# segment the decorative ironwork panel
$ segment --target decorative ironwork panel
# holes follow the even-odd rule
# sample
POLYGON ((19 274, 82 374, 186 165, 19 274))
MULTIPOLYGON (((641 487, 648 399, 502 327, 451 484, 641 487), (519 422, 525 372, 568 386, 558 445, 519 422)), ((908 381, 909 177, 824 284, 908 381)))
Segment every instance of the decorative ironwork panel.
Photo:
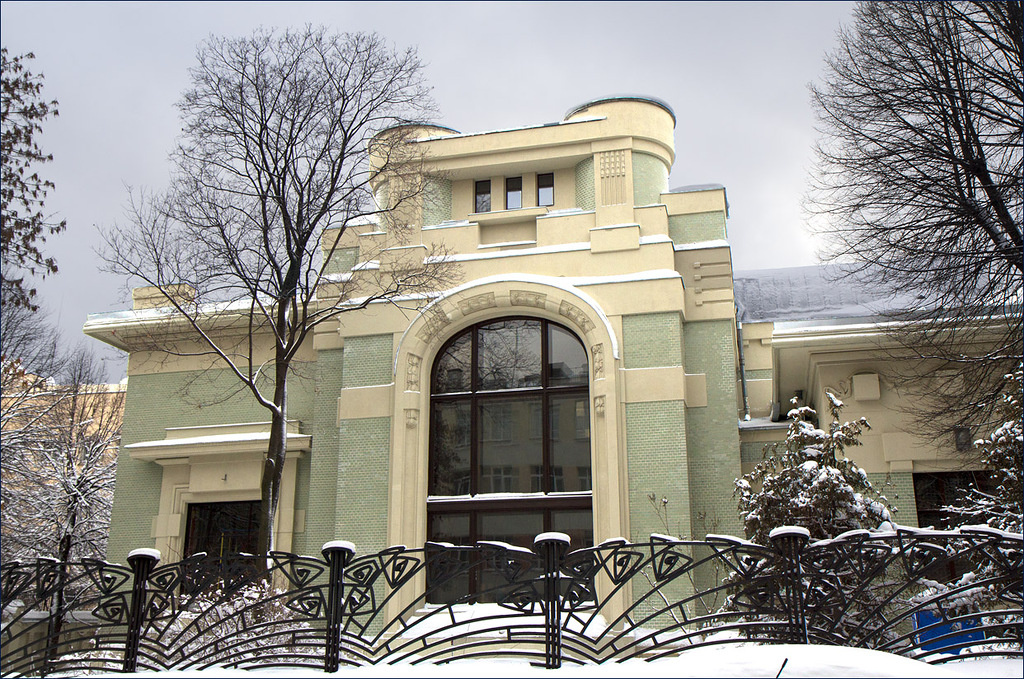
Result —
POLYGON ((654 660, 704 646, 747 642, 780 643, 804 642, 856 646, 891 652, 937 664, 970 656, 1022 656, 1022 536, 979 527, 947 532, 904 529, 888 532, 854 531, 831 540, 810 543, 796 530, 781 531, 767 547, 723 535, 692 542, 656 535, 638 544, 619 539, 569 553, 557 534, 540 535, 534 551, 491 541, 463 547, 430 542, 421 549, 395 547, 359 556, 348 542, 328 543, 322 559, 275 552, 266 557, 211 558, 203 554, 162 566, 151 549, 129 558, 130 567, 92 560, 62 564, 48 559, 0 565, 3 611, 1 671, 7 676, 145 669, 292 667, 327 668, 388 662, 450 662, 468 658, 519 656, 546 667, 636 659, 654 660))

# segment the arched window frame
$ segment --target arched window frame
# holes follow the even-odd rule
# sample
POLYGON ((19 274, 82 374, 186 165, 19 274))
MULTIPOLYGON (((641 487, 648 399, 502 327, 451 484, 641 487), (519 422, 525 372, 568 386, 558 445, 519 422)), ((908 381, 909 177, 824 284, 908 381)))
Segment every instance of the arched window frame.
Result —
MULTIPOLYGON (((479 531, 478 515, 495 512, 540 512, 543 517, 543 531, 559 529, 552 516, 559 512, 587 512, 590 517, 587 542, 592 540, 593 523, 592 477, 587 490, 559 491, 553 487, 553 455, 551 437, 551 398, 576 396, 586 405, 589 428, 590 364, 583 341, 573 330, 559 323, 542 318, 526 316, 507 316, 478 322, 463 329, 448 339, 438 352, 430 371, 430 423, 434 426, 434 404, 449 402, 468 402, 470 415, 470 485, 468 497, 428 495, 428 539, 432 539, 432 518, 443 515, 469 514, 469 543, 494 538, 479 531), (499 494, 481 493, 480 435, 480 404, 495 400, 518 397, 541 399, 542 492, 513 498, 499 494), (495 390, 483 389, 479 382, 476 369, 479 364, 479 334, 481 329, 503 322, 520 320, 539 323, 541 330, 541 385, 495 390), (581 384, 552 385, 549 337, 553 327, 566 333, 578 342, 587 361, 587 376, 581 384), (471 337, 470 390, 451 393, 436 393, 437 371, 448 349, 467 335, 471 337)), ((428 493, 435 489, 434 471, 436 458, 435 441, 432 430, 429 439, 429 466, 428 493)), ((587 441, 588 452, 592 446, 592 433, 588 428, 587 441)), ((574 541, 574 546, 585 546, 574 541)))

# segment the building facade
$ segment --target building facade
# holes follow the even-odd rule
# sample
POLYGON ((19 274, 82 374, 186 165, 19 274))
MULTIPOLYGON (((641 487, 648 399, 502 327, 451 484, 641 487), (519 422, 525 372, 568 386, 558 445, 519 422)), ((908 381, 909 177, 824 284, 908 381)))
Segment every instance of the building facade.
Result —
MULTIPOLYGON (((732 485, 760 456, 763 444, 785 436, 785 405, 793 395, 817 405, 828 388, 850 401, 848 417, 866 416, 875 424, 858 462, 878 479, 894 479, 901 509, 914 507, 914 473, 959 471, 955 449, 915 441, 894 404, 901 396, 884 381, 876 324, 835 311, 822 287, 804 289, 820 306, 819 315, 795 320, 801 310, 758 298, 764 275, 735 276, 726 231, 728 205, 724 186, 704 185, 669 189, 676 118, 667 104, 645 96, 600 98, 572 109, 557 123, 471 134, 430 126, 416 131, 426 156, 425 199, 416 207, 412 240, 400 249, 405 257, 443 244, 460 271, 458 284, 411 305, 375 304, 317 328, 290 381, 288 456, 276 526, 276 548, 311 554, 332 538, 353 541, 361 551, 434 540, 462 543, 483 539, 528 544, 539 531, 562 530, 581 546, 620 536, 637 539, 659 531, 700 538, 709 532, 741 534, 732 485)), ((269 429, 266 414, 215 361, 164 354, 140 328, 160 298, 139 288, 132 311, 90 315, 84 332, 129 352, 129 381, 108 557, 119 561, 134 547, 155 546, 171 561, 196 551, 248 551, 269 429)), ((346 231, 327 265, 339 274, 388 263, 374 248, 375 229, 346 231)), ((899 520, 913 525, 917 513, 908 510, 899 520)))

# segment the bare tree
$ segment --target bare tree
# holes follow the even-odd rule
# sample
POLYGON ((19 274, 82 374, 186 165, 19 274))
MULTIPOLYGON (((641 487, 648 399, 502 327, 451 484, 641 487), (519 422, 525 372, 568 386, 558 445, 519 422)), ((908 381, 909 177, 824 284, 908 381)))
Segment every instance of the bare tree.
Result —
POLYGON ((907 309, 894 315, 895 356, 920 358, 903 366, 927 366, 928 381, 897 368, 894 376, 909 385, 927 384, 919 419, 926 434, 947 436, 954 426, 981 425, 997 402, 1003 375, 1017 367, 1022 353, 1022 179, 1021 114, 1024 102, 1021 2, 865 2, 857 5, 853 28, 840 33, 838 49, 827 58, 828 72, 822 85, 812 88, 819 118, 818 170, 809 199, 810 211, 823 218, 818 227, 828 238, 828 258, 855 263, 853 279, 900 294, 907 309))
POLYGON ((123 391, 101 384, 103 371, 92 355, 81 348, 67 357, 56 352, 56 340, 37 314, 22 306, 4 305, 2 335, 4 346, 2 405, 2 484, 0 488, 2 560, 6 561, 25 556, 48 556, 63 561, 85 557, 100 558, 105 552, 123 406, 123 391))
POLYGON ((5 46, 2 51, 2 166, 2 208, 0 216, 0 252, 3 266, 0 292, 4 305, 17 305, 35 309, 34 299, 36 291, 25 284, 25 275, 46 275, 58 271, 53 257, 45 257, 39 249, 47 236, 65 230, 66 221, 53 222, 43 211, 46 193, 54 188, 52 182, 42 179, 32 167, 52 160, 52 155, 42 153, 35 139, 42 129, 41 124, 48 116, 58 116, 57 101, 42 100, 42 76, 31 73, 25 64, 35 56, 31 53, 10 57, 5 46))
POLYGON ((377 301, 414 297, 439 287, 445 266, 424 263, 437 259, 422 248, 404 248, 413 209, 422 195, 422 145, 408 143, 415 128, 434 112, 415 51, 396 52, 377 34, 330 35, 322 27, 294 31, 260 31, 241 39, 211 38, 198 49, 198 65, 191 71, 192 83, 179 102, 184 134, 173 157, 177 170, 165 195, 141 197, 134 202, 130 226, 106 233, 108 269, 155 287, 169 309, 165 325, 153 333, 153 349, 169 352, 213 354, 271 416, 271 434, 262 472, 259 549, 262 554, 273 548, 273 526, 285 458, 288 379, 298 352, 317 325, 377 301), (360 267, 338 266, 335 256, 358 240, 360 267))

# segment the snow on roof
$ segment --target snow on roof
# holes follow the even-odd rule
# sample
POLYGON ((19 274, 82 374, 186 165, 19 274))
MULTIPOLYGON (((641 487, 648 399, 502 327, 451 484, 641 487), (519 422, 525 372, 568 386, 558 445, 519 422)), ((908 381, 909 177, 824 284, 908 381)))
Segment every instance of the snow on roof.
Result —
POLYGON ((619 93, 600 97, 592 99, 570 108, 563 117, 565 119, 592 106, 613 101, 639 101, 653 104, 662 108, 671 116, 674 126, 676 123, 676 116, 671 106, 664 101, 656 97, 641 94, 625 93, 619 93))
POLYGON ((605 116, 588 116, 569 121, 565 120, 553 122, 526 125, 506 128, 501 128, 477 132, 460 133, 426 137, 410 140, 416 143, 463 138, 519 131, 549 127, 552 127, 605 120, 605 116))
POLYGON ((722 190, 725 198, 726 213, 728 217, 729 209, 729 204, 725 185, 715 183, 708 183, 704 184, 685 185, 670 189, 667 194, 676 194, 716 190, 722 190))
POLYGON ((708 183, 702 184, 686 185, 670 189, 667 193, 684 193, 705 191, 712 190, 725 190, 725 186, 717 183, 708 183))
POLYGON ((841 279, 846 272, 840 265, 818 265, 812 266, 734 272, 735 296, 741 322, 776 321, 803 321, 862 318, 876 318, 887 312, 910 308, 915 299, 910 296, 894 296, 886 290, 863 285, 852 279, 841 279))

